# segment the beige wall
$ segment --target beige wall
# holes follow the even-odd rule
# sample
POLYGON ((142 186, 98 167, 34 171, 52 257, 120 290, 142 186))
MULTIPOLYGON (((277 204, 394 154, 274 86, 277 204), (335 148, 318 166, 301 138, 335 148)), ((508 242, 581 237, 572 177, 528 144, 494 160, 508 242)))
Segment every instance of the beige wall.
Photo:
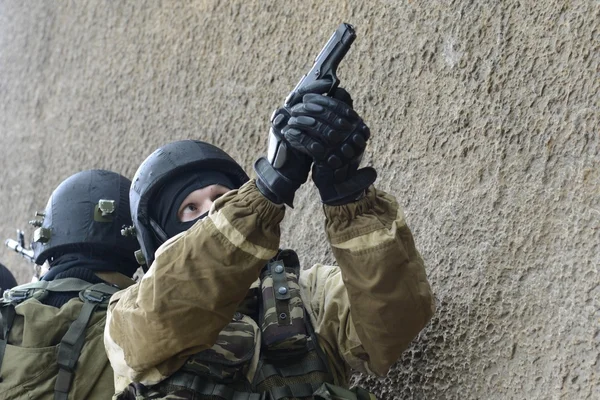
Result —
MULTIPOLYGON (((109 168, 131 177, 140 162, 159 145, 179 138, 200 138, 224 147, 250 171, 253 160, 265 151, 268 117, 302 75, 333 30, 342 20, 355 24, 359 36, 338 73, 374 134, 365 161, 379 170, 378 186, 395 194, 404 205, 437 298, 438 315, 384 381, 360 379, 386 398, 442 399, 519 398, 556 399, 600 399, 600 94, 600 3, 596 1, 511 0, 503 1, 245 1, 140 2, 85 2, 0 1, 0 234, 8 238, 44 205, 53 188, 66 177, 84 168, 109 168)), ((308 184, 298 196, 297 207, 288 213, 284 231, 284 245, 298 249, 304 264, 333 259, 323 240, 323 219, 315 189, 308 184)), ((25 262, 2 247, 0 257, 24 283, 30 272, 25 262)))

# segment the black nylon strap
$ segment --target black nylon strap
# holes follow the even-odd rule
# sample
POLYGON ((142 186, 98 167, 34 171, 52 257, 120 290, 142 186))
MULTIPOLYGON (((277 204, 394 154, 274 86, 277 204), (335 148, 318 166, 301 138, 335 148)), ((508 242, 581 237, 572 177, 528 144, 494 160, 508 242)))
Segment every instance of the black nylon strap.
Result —
POLYGON ((208 382, 204 379, 196 375, 182 372, 178 372, 166 380, 169 385, 183 387, 193 391, 200 395, 207 396, 215 396, 225 400, 261 400, 261 395, 257 393, 242 392, 238 392, 222 384, 208 382))
POLYGON ((314 349, 317 353, 320 359, 323 363, 326 369, 332 383, 334 380, 334 376, 332 372, 330 367, 329 360, 322 349, 320 345, 309 315, 304 307, 304 314, 305 324, 308 332, 311 339, 308 341, 310 349, 314 349))
POLYGON ((301 383, 292 385, 280 387, 275 387, 269 391, 272 400, 279 400, 285 398, 296 398, 311 397, 314 392, 320 387, 322 383, 301 383))
POLYGON ((316 358, 312 363, 303 362, 286 366, 276 367, 271 364, 264 363, 257 372, 257 376, 255 379, 258 385, 266 379, 272 376, 280 376, 285 378, 298 376, 307 375, 313 372, 323 372, 329 374, 328 367, 318 354, 316 358))
MULTIPOLYGON (((8 304, 10 305, 5 306, 0 309, 0 334, 2 334, 2 337, 0 341, 0 374, 4 356, 9 334, 13 324, 16 313, 15 308, 13 304, 8 304)), ((1 374, 0 376, 0 382, 2 382, 1 374)))
POLYGON ((76 367, 85 339, 85 331, 94 311, 100 303, 87 300, 86 299, 77 318, 71 325, 59 344, 57 359, 59 370, 54 389, 55 396, 55 400, 67 400, 74 376, 76 367))

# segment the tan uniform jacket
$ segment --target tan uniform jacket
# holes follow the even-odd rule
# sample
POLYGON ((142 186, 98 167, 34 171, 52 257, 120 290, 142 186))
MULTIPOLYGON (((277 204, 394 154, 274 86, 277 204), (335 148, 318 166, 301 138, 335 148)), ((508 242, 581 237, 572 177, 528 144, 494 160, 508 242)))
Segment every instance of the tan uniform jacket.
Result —
MULTIPOLYGON (((155 262, 139 283, 113 295, 109 308, 105 339, 108 356, 115 371, 117 390, 132 381, 151 384, 159 382, 181 367, 188 356, 211 347, 222 329, 230 322, 235 311, 263 267, 278 252, 280 237, 280 224, 286 210, 263 198, 253 180, 238 190, 231 191, 216 201, 207 218, 200 221, 187 231, 171 239, 156 252, 155 262)), ((316 264, 312 269, 302 271, 300 280, 301 294, 321 345, 328 357, 338 384, 345 384, 350 368, 363 372, 384 375, 432 316, 434 306, 423 263, 398 203, 392 196, 371 187, 365 197, 354 203, 341 206, 324 206, 327 235, 339 267, 316 264)))

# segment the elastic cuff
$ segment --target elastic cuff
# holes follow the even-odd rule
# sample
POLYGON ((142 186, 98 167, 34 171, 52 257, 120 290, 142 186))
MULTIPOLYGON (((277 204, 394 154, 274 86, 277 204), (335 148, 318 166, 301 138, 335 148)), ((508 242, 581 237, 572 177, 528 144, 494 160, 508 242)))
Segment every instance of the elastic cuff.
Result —
POLYGON ((343 220, 345 221, 354 219, 366 213, 372 214, 374 213, 385 212, 392 204, 396 203, 395 199, 391 196, 384 192, 376 189, 372 184, 360 199, 349 203, 335 206, 324 204, 323 207, 325 214, 328 220, 336 221, 343 220))
POLYGON ((266 198, 257 187, 253 178, 237 190, 230 191, 215 201, 214 206, 214 212, 218 211, 226 206, 233 206, 239 209, 246 209, 248 214, 253 213, 257 214, 262 220, 270 221, 278 223, 283 219, 285 212, 284 206, 275 203, 266 198))
POLYGON ((326 230, 330 243, 339 243, 381 229, 389 229, 392 225, 398 214, 399 206, 395 198, 387 193, 376 189, 371 185, 363 198, 355 202, 338 206, 323 206, 326 217, 326 230))

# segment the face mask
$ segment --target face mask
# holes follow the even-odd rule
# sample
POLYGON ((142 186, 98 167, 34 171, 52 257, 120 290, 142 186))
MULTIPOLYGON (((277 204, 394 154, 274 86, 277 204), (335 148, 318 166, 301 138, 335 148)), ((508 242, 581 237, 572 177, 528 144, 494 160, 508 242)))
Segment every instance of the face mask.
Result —
POLYGON ((178 232, 174 234, 169 236, 170 237, 174 236, 179 233, 185 231, 189 229, 198 221, 207 217, 209 212, 207 211, 193 220, 184 222, 179 222, 171 224, 169 224, 169 227, 165 229, 165 233, 170 234, 167 232, 178 232))
POLYGON ((153 197, 149 203, 150 217, 162 228, 168 239, 192 227, 198 220, 208 216, 208 211, 194 220, 185 222, 179 221, 178 215, 178 211, 181 205, 188 195, 197 190, 214 184, 218 184, 226 187, 232 189, 236 188, 231 179, 223 173, 215 171, 201 171, 188 173, 166 183, 153 197))

